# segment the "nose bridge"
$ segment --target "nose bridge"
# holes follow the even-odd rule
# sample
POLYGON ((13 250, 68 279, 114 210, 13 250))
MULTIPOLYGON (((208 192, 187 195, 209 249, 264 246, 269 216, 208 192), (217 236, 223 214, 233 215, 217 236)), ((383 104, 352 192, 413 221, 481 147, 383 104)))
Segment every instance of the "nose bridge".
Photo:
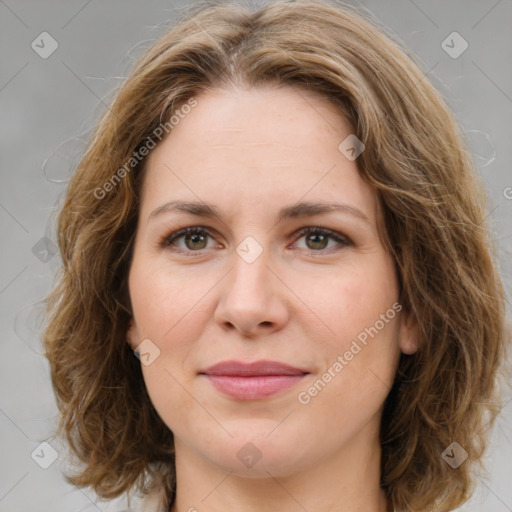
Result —
POLYGON ((270 294, 273 283, 270 282, 271 274, 267 267, 269 263, 269 250, 262 247, 258 250, 251 241, 243 241, 237 248, 233 263, 233 269, 231 275, 230 291, 236 295, 239 299, 249 300, 254 303, 267 299, 270 294))
POLYGON ((267 266, 271 266, 272 257, 270 250, 258 244, 259 248, 255 245, 255 240, 246 239, 239 244, 233 257, 233 266, 222 289, 222 293, 215 313, 216 321, 224 325, 229 324, 246 333, 254 333, 263 325, 277 327, 284 323, 287 317, 287 310, 282 299, 282 295, 275 277, 267 266))

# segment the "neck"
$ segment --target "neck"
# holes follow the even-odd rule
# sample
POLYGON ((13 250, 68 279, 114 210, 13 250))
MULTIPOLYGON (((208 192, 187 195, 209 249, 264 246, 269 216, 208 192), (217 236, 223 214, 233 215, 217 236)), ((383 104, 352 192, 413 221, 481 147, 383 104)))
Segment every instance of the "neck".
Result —
POLYGON ((220 468, 176 440, 176 464, 177 486, 176 498, 170 512, 224 512, 232 510, 239 512, 258 512, 262 510, 285 512, 296 512, 301 509, 313 512, 388 512, 387 502, 384 492, 380 487, 380 461, 381 451, 377 436, 373 435, 374 442, 369 444, 368 431, 362 433, 347 446, 306 466, 299 468, 292 468, 277 475, 277 471, 265 471, 266 476, 250 477, 237 475, 236 470, 220 468))

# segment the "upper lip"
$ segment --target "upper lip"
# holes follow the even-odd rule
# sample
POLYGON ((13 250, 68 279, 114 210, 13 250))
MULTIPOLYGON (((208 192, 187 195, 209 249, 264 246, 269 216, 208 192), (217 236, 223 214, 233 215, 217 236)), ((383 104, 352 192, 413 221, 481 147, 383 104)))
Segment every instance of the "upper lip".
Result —
POLYGON ((201 374, 227 376, 246 376, 277 375, 300 375, 309 373, 308 371, 285 364, 277 361, 265 360, 256 361, 247 363, 234 360, 230 360, 221 362, 199 372, 201 374))

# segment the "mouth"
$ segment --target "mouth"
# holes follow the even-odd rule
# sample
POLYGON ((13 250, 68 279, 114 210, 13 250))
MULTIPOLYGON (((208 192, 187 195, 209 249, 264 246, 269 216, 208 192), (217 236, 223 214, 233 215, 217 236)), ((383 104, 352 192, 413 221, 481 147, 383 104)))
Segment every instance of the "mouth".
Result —
POLYGON ((233 398, 241 400, 253 400, 262 399, 278 393, 295 385, 310 373, 306 370, 274 361, 258 361, 250 363, 245 363, 237 361, 224 361, 198 373, 207 377, 211 384, 220 392, 233 398))

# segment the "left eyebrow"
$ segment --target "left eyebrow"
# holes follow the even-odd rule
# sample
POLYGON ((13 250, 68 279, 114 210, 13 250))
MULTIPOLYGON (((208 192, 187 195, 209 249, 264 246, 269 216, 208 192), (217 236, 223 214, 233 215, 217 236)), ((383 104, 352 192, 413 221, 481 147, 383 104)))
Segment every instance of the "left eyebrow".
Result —
MULTIPOLYGON (((320 203, 304 202, 286 206, 280 209, 277 218, 277 223, 286 219, 307 217, 330 212, 339 212, 353 216, 369 224, 371 224, 366 214, 359 209, 351 205, 345 203, 325 202, 320 203)), ((203 202, 192 202, 175 200, 164 204, 156 208, 148 217, 148 221, 155 217, 167 212, 178 211, 201 217, 223 219, 222 211, 214 205, 203 202)))

